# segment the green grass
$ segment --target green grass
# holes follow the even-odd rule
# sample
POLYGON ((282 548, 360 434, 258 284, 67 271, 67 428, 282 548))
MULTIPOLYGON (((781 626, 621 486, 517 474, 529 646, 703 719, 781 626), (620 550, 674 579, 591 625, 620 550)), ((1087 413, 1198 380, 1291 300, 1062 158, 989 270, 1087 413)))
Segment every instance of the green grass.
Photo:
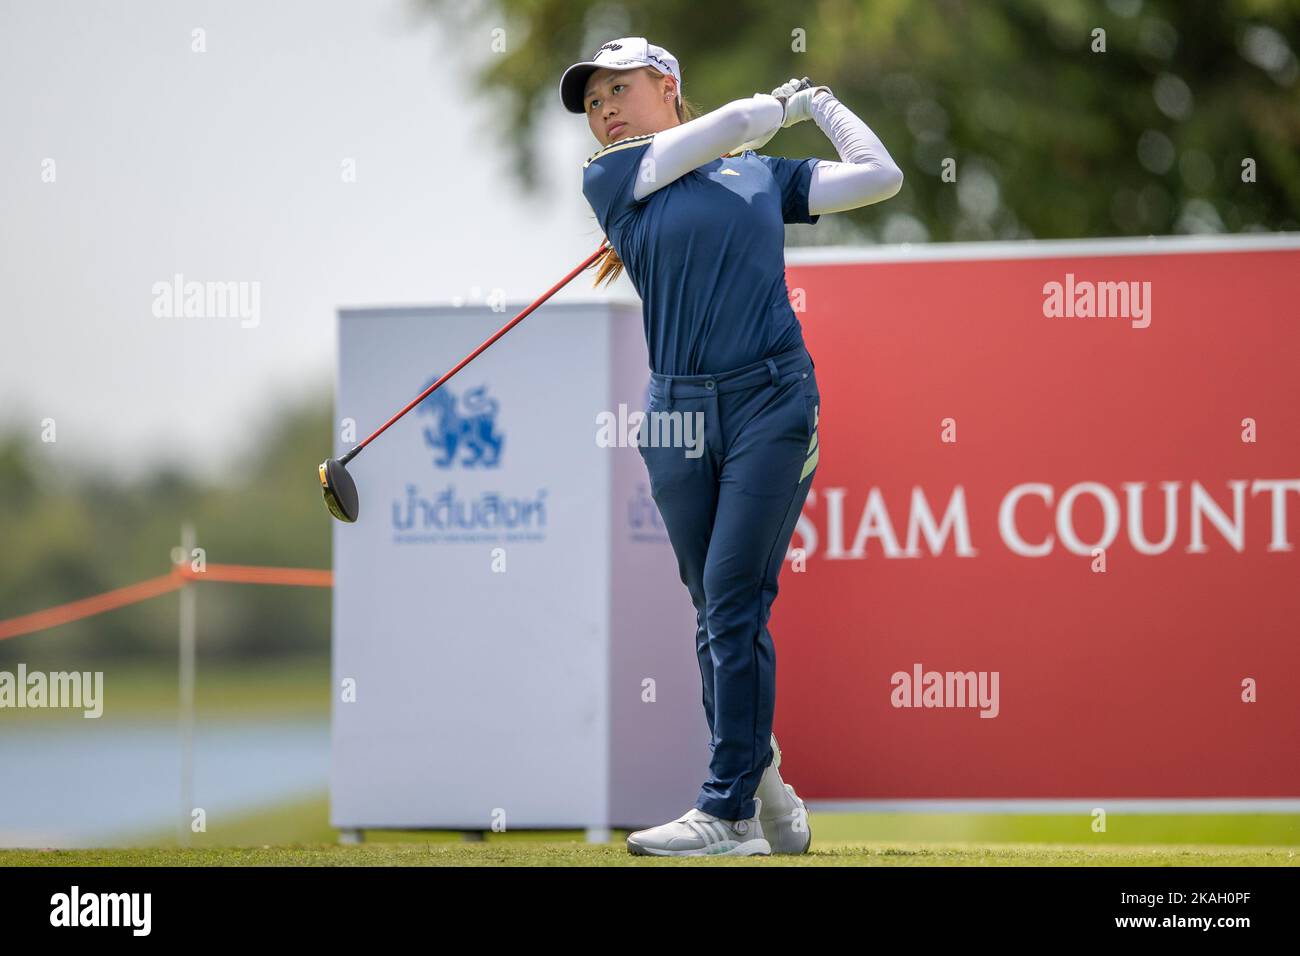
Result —
POLYGON ((904 844, 819 843, 806 855, 753 858, 634 858, 620 842, 595 846, 575 840, 516 839, 503 837, 482 842, 434 841, 343 846, 333 844, 250 847, 150 848, 99 850, 29 850, 0 852, 0 865, 103 866, 576 866, 790 865, 801 866, 1300 866, 1296 851, 1283 848, 1203 846, 1146 847, 1034 845, 904 844))
POLYGON ((1201 866, 1300 866, 1300 816, 1283 814, 1111 815, 1107 834, 1092 834, 1086 817, 1058 815, 925 814, 812 814, 813 852, 799 857, 658 859, 630 856, 623 843, 626 831, 616 831, 611 844, 587 844, 576 830, 485 833, 482 840, 468 840, 457 831, 367 831, 363 845, 338 845, 338 833, 328 824, 328 800, 323 797, 274 807, 233 820, 209 822, 210 832, 194 835, 190 848, 176 846, 174 833, 142 833, 132 847, 73 850, 0 850, 0 865, 246 866, 253 865, 374 866, 576 865, 581 866, 775 865, 818 866, 1201 866))
POLYGON ((1212 844, 1250 846, 1282 846, 1300 850, 1300 814, 1252 813, 1186 814, 1108 813, 1106 833, 1092 833, 1090 816, 1083 814, 1000 814, 932 813, 816 814, 816 836, 834 842, 854 839, 990 843, 1034 843, 1146 845, 1155 844, 1212 844))

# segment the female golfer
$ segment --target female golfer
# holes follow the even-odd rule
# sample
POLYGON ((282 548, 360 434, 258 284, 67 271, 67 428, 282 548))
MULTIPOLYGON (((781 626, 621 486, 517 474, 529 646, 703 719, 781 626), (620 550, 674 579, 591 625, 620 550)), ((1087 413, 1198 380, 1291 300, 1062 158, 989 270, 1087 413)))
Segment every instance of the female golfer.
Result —
POLYGON ((803 853, 812 840, 803 803, 778 774, 779 755, 772 729, 775 700, 775 652, 767 624, 784 557, 818 460, 819 388, 785 282, 784 223, 815 223, 821 215, 881 201, 899 192, 903 176, 877 137, 825 87, 800 89, 798 80, 727 104, 697 119, 682 97, 680 65, 668 51, 638 36, 605 43, 592 58, 566 69, 559 88, 567 110, 584 114, 601 147, 584 164, 583 190, 612 248, 601 259, 596 281, 613 280, 625 266, 642 301, 651 373, 649 400, 638 441, 656 501, 697 615, 696 647, 712 753, 709 774, 692 809, 668 824, 632 833, 626 842, 633 854, 670 855, 803 853), (774 157, 754 153, 780 129, 811 118, 835 145, 842 162, 774 157), (683 418, 702 424, 702 434, 684 448, 659 426, 683 418))

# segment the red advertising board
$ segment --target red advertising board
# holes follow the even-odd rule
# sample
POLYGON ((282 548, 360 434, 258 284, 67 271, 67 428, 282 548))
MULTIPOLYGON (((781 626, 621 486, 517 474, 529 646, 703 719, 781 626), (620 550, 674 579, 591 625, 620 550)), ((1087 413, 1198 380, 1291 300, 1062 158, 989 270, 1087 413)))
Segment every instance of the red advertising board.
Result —
POLYGON ((820 385, 819 463, 769 623, 777 651, 776 730, 801 796, 820 801, 1083 799, 1300 799, 1300 235, 935 246, 909 251, 788 250, 788 283, 820 385))

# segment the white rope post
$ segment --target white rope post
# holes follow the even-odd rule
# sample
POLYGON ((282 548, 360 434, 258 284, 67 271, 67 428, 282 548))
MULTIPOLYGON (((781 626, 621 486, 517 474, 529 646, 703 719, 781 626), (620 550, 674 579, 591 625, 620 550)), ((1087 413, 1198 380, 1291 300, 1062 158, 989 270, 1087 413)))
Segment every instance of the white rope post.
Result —
MULTIPOLYGON (((180 588, 179 645, 179 723, 181 751, 180 787, 181 813, 178 834, 180 846, 189 846, 191 841, 191 821, 193 809, 193 749, 196 609, 196 586, 191 580, 180 588)), ((181 563, 191 563, 196 543, 194 524, 188 521, 183 523, 181 531, 181 563)))

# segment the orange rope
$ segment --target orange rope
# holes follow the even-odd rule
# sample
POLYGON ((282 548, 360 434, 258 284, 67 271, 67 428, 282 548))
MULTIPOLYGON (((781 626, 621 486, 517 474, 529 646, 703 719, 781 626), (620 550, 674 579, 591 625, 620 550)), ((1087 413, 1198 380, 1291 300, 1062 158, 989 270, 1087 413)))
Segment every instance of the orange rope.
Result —
POLYGON ((0 640, 54 627, 158 596, 180 588, 190 581, 204 580, 237 583, 270 584, 298 586, 332 587, 332 572, 327 570, 212 564, 203 571, 194 571, 187 564, 177 566, 168 574, 90 597, 6 620, 0 621, 0 640))
POLYGON ((205 580, 238 583, 287 585, 322 587, 332 587, 332 572, 328 570, 286 568, 217 564, 208 564, 205 571, 194 571, 187 565, 181 565, 179 573, 188 580, 205 580))
POLYGON ((164 594, 183 586, 184 582, 175 572, 94 596, 0 622, 0 640, 35 631, 49 628, 164 594))

